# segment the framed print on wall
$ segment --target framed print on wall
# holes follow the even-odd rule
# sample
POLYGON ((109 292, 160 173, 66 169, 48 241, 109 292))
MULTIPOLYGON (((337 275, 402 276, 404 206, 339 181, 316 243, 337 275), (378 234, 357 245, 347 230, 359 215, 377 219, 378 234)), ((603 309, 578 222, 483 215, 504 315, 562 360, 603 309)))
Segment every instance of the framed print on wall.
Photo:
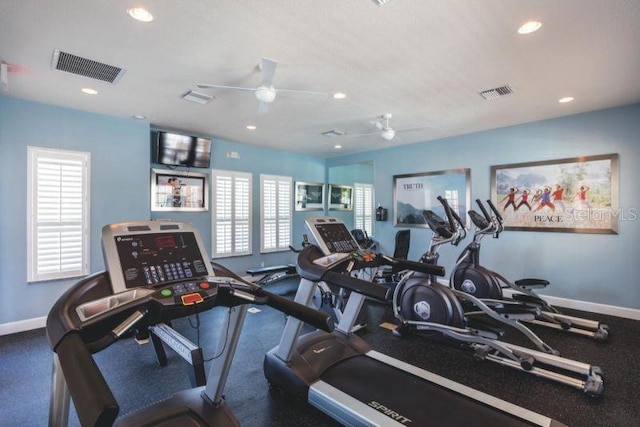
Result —
POLYGON ((295 210, 299 211, 320 210, 324 210, 324 183, 295 182, 295 210))
POLYGON ((438 215, 446 219, 446 215, 443 207, 437 199, 438 195, 444 197, 452 208, 456 211, 468 228, 467 212, 470 205, 470 168, 432 172, 401 175, 394 175, 394 225, 405 227, 428 227, 422 212, 426 210, 431 210, 438 215))
POLYGON ((208 175, 200 173, 183 172, 161 169, 151 169, 151 211, 184 211, 189 212, 208 211, 208 175))
POLYGON ((504 219, 504 227, 508 230, 611 234, 617 234, 619 209, 618 204, 618 154, 613 154, 491 166, 491 199, 504 219))
POLYGON ((336 210, 353 211, 353 186, 329 184, 329 210, 336 210))

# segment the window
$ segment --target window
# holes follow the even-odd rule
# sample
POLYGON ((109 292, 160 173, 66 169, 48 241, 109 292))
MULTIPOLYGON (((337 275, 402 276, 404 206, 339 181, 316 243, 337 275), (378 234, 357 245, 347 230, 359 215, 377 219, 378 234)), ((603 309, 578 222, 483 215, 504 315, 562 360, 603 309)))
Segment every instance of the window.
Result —
POLYGON ((212 256, 216 258, 251 254, 252 247, 251 236, 251 214, 252 174, 244 172, 213 170, 212 175, 213 202, 212 223, 212 256))
POLYGON ((260 175, 261 189, 261 252, 270 252, 288 250, 291 243, 292 225, 292 178, 283 176, 260 175))
POLYGON ((354 183, 354 219, 355 229, 362 229, 370 236, 374 236, 374 223, 373 219, 374 211, 374 188, 372 184, 354 183))
POLYGON ((27 244, 28 248, 27 261, 27 281, 33 282, 82 276, 89 273, 89 201, 90 153, 41 148, 28 146, 28 169, 27 244))

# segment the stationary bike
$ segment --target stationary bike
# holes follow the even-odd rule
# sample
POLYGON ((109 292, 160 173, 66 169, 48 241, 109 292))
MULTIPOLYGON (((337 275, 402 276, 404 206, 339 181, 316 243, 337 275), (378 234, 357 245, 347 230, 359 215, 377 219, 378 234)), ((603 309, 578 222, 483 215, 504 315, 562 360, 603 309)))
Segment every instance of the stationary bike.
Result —
MULTIPOLYGON (((602 372, 599 367, 564 358, 517 320, 534 318, 538 311, 535 307, 528 307, 503 301, 482 301, 472 295, 448 287, 437 281, 436 277, 408 271, 396 286, 393 297, 393 313, 400 324, 393 334, 399 336, 417 334, 430 338, 460 344, 473 352, 475 358, 490 361, 562 383, 579 389, 591 396, 599 396, 603 390, 602 372), (503 325, 511 326, 521 332, 541 350, 535 350, 501 341, 505 333, 503 325), (475 310, 468 310, 471 305, 475 310)), ((449 219, 448 223, 431 211, 423 212, 427 223, 434 232, 428 253, 423 257, 422 262, 437 263, 439 246, 445 243, 458 244, 464 237, 464 228, 456 229, 450 207, 442 197, 438 197, 449 219)))
POLYGON ((527 321, 544 326, 577 334, 593 338, 598 341, 607 341, 609 334, 609 329, 608 325, 596 321, 565 315, 535 293, 534 289, 542 289, 549 285, 548 281, 542 279, 526 278, 513 282, 496 272, 488 269, 480 265, 480 241, 486 235, 492 234, 496 239, 503 230, 503 219, 491 200, 486 201, 494 214, 492 218, 479 199, 475 201, 483 213, 483 216, 470 209, 469 215, 476 228, 473 241, 464 250, 457 260, 456 267, 450 278, 450 286, 454 289, 468 293, 480 299, 490 299, 510 301, 515 301, 527 306, 540 308, 540 312, 535 318, 527 321), (512 298, 507 298, 504 294, 505 289, 514 291, 512 298))

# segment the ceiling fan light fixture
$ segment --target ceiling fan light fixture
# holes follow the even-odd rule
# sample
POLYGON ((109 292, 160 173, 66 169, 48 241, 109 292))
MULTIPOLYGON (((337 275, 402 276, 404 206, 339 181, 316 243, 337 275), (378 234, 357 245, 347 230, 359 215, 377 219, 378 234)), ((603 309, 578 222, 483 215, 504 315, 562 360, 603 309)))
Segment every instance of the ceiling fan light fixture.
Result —
POLYGON ((273 102, 276 96, 276 91, 272 88, 262 87, 260 87, 256 89, 255 94, 256 98, 260 101, 265 103, 269 103, 273 102))
POLYGON ((392 140, 393 139, 395 135, 395 131, 392 129, 386 129, 382 131, 381 136, 384 139, 388 141, 392 140))

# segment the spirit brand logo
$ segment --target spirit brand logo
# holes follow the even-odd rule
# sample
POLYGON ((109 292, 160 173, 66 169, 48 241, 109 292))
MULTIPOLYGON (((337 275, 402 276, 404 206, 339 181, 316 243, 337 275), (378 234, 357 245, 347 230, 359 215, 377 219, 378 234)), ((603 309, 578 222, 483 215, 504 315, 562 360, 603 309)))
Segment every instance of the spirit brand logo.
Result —
POLYGON ((372 407, 377 410, 396 421, 402 424, 408 424, 413 421, 403 416, 381 404, 375 401, 368 402, 368 406, 372 407))

